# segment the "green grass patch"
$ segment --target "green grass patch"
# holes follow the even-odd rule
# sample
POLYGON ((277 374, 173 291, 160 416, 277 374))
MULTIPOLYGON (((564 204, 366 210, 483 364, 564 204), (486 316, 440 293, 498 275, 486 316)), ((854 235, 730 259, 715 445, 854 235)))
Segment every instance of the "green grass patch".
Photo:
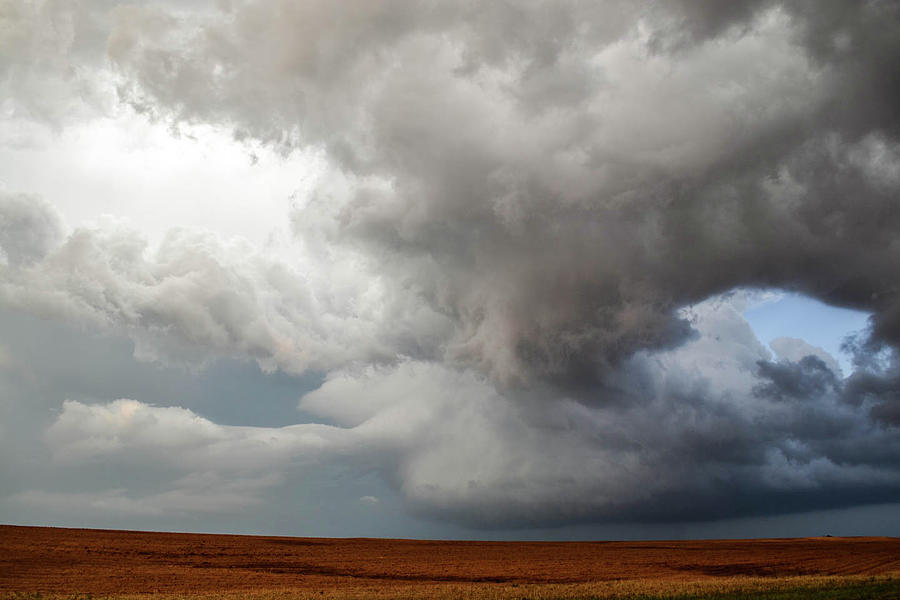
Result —
POLYGON ((735 590, 724 592, 716 592, 664 595, 649 595, 631 596, 628 600, 900 600, 900 580, 876 580, 874 581, 856 581, 829 586, 800 586, 784 589, 771 589, 735 590))

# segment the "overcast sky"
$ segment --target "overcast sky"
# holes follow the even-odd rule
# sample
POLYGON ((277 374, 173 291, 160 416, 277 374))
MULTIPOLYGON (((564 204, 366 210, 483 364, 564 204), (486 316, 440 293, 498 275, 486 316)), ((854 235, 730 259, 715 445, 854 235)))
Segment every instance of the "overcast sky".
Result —
POLYGON ((900 4, 886 0, 502 2, 0 0, 0 523, 334 536, 539 539, 721 537, 900 534, 900 61, 900 4))

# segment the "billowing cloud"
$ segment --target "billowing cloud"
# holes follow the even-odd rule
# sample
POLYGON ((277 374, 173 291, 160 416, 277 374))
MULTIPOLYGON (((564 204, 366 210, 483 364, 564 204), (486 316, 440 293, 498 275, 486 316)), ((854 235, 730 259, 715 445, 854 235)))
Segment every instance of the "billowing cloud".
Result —
POLYGON ((51 206, 39 199, 22 195, 10 194, 0 192, 0 249, 5 266, 15 268, 41 261, 59 242, 63 235, 62 220, 51 206))
POLYGON ((336 461, 379 472, 397 485, 409 506, 419 513, 478 527, 516 526, 618 519, 644 521, 717 518, 887 501, 900 491, 900 468, 893 459, 900 448, 896 429, 870 417, 869 410, 880 410, 877 401, 848 402, 836 377, 816 355, 774 363, 731 304, 708 302, 693 308, 697 338, 673 351, 632 356, 611 378, 603 400, 589 405, 547 390, 499 393, 487 380, 433 364, 408 362, 398 366, 335 374, 301 400, 301 409, 330 425, 307 424, 276 428, 220 426, 181 408, 154 407, 128 400, 93 406, 68 401, 46 437, 59 460, 79 462, 97 458, 130 464, 170 462, 184 473, 204 473, 239 480, 257 472, 282 473, 292 464, 336 461))
POLYGON ((385 314, 385 292, 378 279, 359 278, 347 261, 329 264, 327 257, 305 269, 273 259, 241 239, 224 240, 209 232, 172 230, 158 247, 152 249, 140 233, 112 220, 65 233, 61 217, 47 204, 35 198, 0 192, 0 247, 6 260, 0 285, 0 296, 5 306, 73 320, 114 331, 127 332, 136 342, 135 354, 146 359, 201 364, 220 355, 255 358, 263 368, 301 372, 307 369, 326 369, 358 362, 393 361, 406 344, 418 344, 417 336, 428 339, 443 327, 443 318, 425 307, 402 314, 385 314))
MULTIPOLYGON (((82 118, 109 109, 114 99, 109 79, 97 72, 104 59, 106 30, 102 19, 91 2, 46 2, 3 0, 0 4, 0 93, 4 97, 4 116, 47 123, 57 128, 74 119, 82 118)), ((16 142, 28 144, 27 138, 16 142)))
POLYGON ((770 346, 778 358, 784 360, 794 362, 799 362, 808 356, 814 356, 823 362, 827 367, 837 378, 841 378, 843 374, 839 364, 827 351, 820 347, 814 346, 798 338, 784 337, 779 337, 770 342, 770 346))
MULTIPOLYGON (((158 247, 113 219, 72 228, 39 199, 5 192, 0 200, 1 298, 4 307, 82 322, 132 337, 138 358, 197 365, 222 357, 255 359, 266 370, 327 372, 324 385, 301 399, 300 409, 326 423, 259 429, 219 426, 183 409, 120 400, 107 405, 69 401, 46 436, 57 455, 83 461, 177 456, 187 470, 243 477, 305 457, 351 463, 382 474, 417 512, 481 527, 605 520, 675 520, 776 513, 890 500, 900 489, 896 350, 900 344, 900 151, 897 5, 889 2, 552 2, 477 6, 466 3, 247 1, 198 6, 122 6, 71 22, 71 31, 95 31, 91 63, 125 103, 144 116, 174 125, 209 124, 286 153, 302 148, 320 151, 325 167, 314 191, 292 199, 293 262, 213 233, 174 229, 158 247), (845 379, 829 353, 794 338, 774 341, 774 358, 721 293, 746 287, 784 289, 871 313, 871 330, 857 342, 857 371, 845 379)), ((55 4, 28 3, 10 30, 36 40, 55 4)), ((10 90, 47 77, 22 60, 4 65, 10 90)), ((46 61, 54 78, 65 69, 73 42, 46 61)))
POLYGON ((892 24, 896 7, 879 1, 845 5, 743 3, 727 10, 692 1, 676 6, 565 3, 472 10, 460 3, 439 7, 399 2, 335 6, 325 2, 236 4, 227 15, 173 25, 162 41, 126 25, 130 43, 110 56, 130 80, 129 99, 174 120, 232 123, 236 133, 283 145, 320 145, 351 180, 348 186, 323 189, 295 212, 300 237, 326 236, 329 244, 352 246, 381 260, 380 272, 395 290, 410 291, 456 324, 438 349, 424 348, 508 382, 550 379, 564 385, 601 382, 605 372, 639 350, 676 346, 690 333, 676 309, 738 286, 773 286, 803 291, 832 303, 873 311, 876 337, 895 343, 895 288, 898 150, 894 123, 895 89, 868 71, 899 44, 892 24))

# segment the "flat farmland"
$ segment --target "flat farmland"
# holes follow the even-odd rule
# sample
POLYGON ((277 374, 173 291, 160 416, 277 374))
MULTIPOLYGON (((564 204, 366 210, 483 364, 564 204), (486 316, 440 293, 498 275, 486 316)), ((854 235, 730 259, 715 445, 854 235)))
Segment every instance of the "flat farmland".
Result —
POLYGON ((115 596, 152 593, 174 597, 228 596, 291 597, 607 597, 621 595, 692 593, 712 590, 761 589, 798 585, 821 585, 857 581, 895 581, 900 572, 900 538, 826 538, 643 542, 496 542, 302 538, 118 531, 9 526, 0 526, 0 595, 20 598, 24 594, 84 594, 115 596))

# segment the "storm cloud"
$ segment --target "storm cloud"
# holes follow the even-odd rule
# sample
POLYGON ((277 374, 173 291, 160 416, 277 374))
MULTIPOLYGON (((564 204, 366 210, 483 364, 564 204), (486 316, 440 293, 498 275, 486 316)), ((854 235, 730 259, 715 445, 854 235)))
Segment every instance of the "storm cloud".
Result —
MULTIPOLYGON (((138 461, 154 448, 219 481, 281 471, 306 456, 378 472, 417 514, 483 528, 595 521, 677 521, 792 512, 891 501, 900 493, 900 410, 896 352, 900 345, 900 78, 900 6, 892 2, 529 2, 517 4, 306 1, 91 6, 80 19, 51 2, 4 15, 32 50, 1 64, 22 119, 58 123, 76 113, 34 106, 21 91, 32 80, 59 87, 62 99, 91 79, 85 106, 101 114, 110 102, 177 130, 208 125, 286 155, 300 150, 318 152, 325 163, 312 191, 293 197, 287 212, 291 258, 209 232, 173 229, 158 246, 122 223, 69 224, 42 198, 7 190, 0 195, 1 300, 5 308, 58 318, 131 338, 137 359, 201 367, 222 358, 254 360, 267 372, 323 373, 323 386, 302 396, 300 408, 320 422, 260 430, 218 425, 184 409, 153 406, 134 399, 92 404, 68 401, 44 439, 60 457, 138 461), (834 356, 799 339, 783 338, 763 347, 735 306, 734 289, 782 289, 873 315, 857 343, 856 372, 843 374, 834 356), (53 18, 65 23, 74 49, 100 74, 73 76, 62 55, 36 41, 53 18), (227 468, 193 463, 194 457, 218 456, 227 468)), ((246 498, 275 483, 265 478, 246 498)))
MULTIPOLYGON (((697 338, 673 351, 632 356, 607 384, 602 404, 591 406, 548 390, 499 393, 489 381, 436 364, 407 362, 397 366, 330 374, 322 386, 302 397, 301 408, 322 422, 274 428, 219 426, 185 409, 151 406, 126 399, 100 406, 68 401, 46 437, 56 456, 67 464, 100 459, 127 465, 166 464, 182 473, 203 473, 225 482, 286 471, 291 463, 336 460, 376 472, 396 485, 413 512, 478 528, 517 527, 604 520, 654 521, 701 520, 889 501, 900 491, 900 469, 895 462, 900 445, 895 429, 879 418, 880 396, 850 404, 823 361, 810 354, 799 362, 772 362, 742 318, 728 302, 695 306, 697 338)), ((247 490, 249 500, 256 501, 256 487, 247 490)))
POLYGON ((440 7, 403 2, 343 6, 315 3, 238 4, 226 18, 188 27, 172 23, 162 38, 141 35, 130 20, 119 24, 130 42, 112 47, 112 58, 130 77, 125 97, 165 118, 229 123, 240 136, 253 136, 278 145, 320 145, 350 181, 348 190, 323 189, 294 213, 298 235, 327 235, 330 243, 352 245, 382 261, 378 271, 456 322, 455 332, 439 349, 448 357, 506 380, 595 378, 635 351, 678 344, 689 332, 676 309, 739 286, 782 287, 874 313, 874 336, 896 343, 894 320, 897 210, 896 65, 878 60, 899 50, 891 3, 749 5, 728 10, 687 2, 683 13, 652 5, 568 3, 475 10, 461 3, 440 7))

